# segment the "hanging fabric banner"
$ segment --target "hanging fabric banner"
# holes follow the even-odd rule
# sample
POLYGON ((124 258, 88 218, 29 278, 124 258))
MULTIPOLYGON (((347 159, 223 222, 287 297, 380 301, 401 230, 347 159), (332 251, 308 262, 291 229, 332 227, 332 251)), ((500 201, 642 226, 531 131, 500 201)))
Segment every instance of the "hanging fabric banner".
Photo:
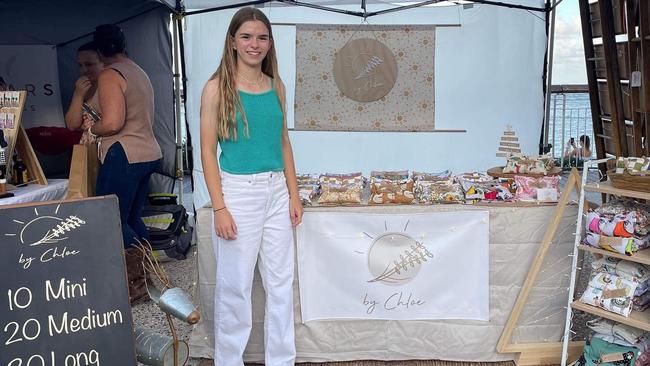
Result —
POLYGON ((302 320, 346 318, 365 319, 454 319, 489 320, 489 216, 487 211, 408 214, 384 214, 329 212, 306 212, 302 223, 297 229, 298 266, 302 320))

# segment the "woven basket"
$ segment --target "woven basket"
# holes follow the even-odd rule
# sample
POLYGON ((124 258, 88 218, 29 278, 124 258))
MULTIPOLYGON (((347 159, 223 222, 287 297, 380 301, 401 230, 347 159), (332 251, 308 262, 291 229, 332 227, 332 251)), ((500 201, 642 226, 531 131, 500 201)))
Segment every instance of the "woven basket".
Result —
POLYGON ((611 169, 607 174, 614 188, 644 192, 650 192, 650 175, 632 174, 627 172, 621 173, 616 173, 611 169))

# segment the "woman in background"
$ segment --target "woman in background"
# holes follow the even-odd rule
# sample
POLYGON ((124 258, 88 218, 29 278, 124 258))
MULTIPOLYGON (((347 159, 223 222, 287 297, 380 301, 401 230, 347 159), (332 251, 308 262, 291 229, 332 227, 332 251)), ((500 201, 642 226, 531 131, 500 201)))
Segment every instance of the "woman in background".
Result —
POLYGON ((96 195, 114 194, 118 197, 126 259, 131 302, 147 296, 144 271, 141 263, 142 257, 140 251, 132 246, 143 239, 148 239, 148 232, 141 218, 141 214, 147 196, 149 178, 159 165, 162 154, 153 132, 154 106, 153 88, 147 74, 126 55, 126 39, 122 31, 118 26, 108 24, 97 26, 93 39, 105 68, 99 75, 97 89, 101 119, 95 124, 88 114, 84 114, 84 127, 94 137, 99 138, 99 156, 102 163, 97 178, 96 195))
POLYGON ((93 42, 89 42, 77 48, 77 60, 80 70, 80 76, 76 81, 74 90, 70 105, 65 115, 65 122, 68 129, 72 130, 81 129, 83 122, 83 104, 86 103, 95 110, 99 110, 98 99, 96 94, 97 86, 97 82, 100 72, 104 69, 104 65, 97 50, 93 42))
POLYGON ((278 72, 273 36, 269 20, 260 10, 248 7, 239 10, 233 17, 229 26, 220 66, 204 87, 201 103, 201 156, 206 184, 211 198, 213 213, 213 239, 216 261, 215 318, 215 364, 221 366, 240 366, 252 325, 251 291, 255 266, 257 262, 266 294, 265 325, 265 364, 270 366, 293 365, 295 358, 293 304, 294 245, 292 227, 300 223, 302 216, 302 208, 298 193, 293 155, 285 120, 285 89, 278 72), (217 162, 217 145, 221 146, 221 154, 217 162))

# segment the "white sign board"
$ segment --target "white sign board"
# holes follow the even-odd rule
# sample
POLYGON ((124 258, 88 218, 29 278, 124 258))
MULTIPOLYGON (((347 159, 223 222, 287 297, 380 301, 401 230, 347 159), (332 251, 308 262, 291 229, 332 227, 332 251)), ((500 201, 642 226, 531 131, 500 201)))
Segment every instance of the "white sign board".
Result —
POLYGON ((328 212, 306 212, 302 223, 297 229, 298 268, 302 316, 303 321, 342 318, 369 319, 454 319, 489 320, 489 215, 487 211, 407 214, 383 214, 328 212))
POLYGON ((7 84, 10 90, 27 90, 27 97, 22 119, 22 125, 26 128, 41 126, 65 126, 64 122, 59 85, 57 54, 56 47, 49 45, 0 45, 0 75, 7 84))

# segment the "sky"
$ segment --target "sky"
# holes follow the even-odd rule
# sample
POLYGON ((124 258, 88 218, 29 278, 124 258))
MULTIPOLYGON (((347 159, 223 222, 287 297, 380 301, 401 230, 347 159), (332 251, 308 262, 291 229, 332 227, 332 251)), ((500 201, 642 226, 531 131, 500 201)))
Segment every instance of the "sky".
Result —
POLYGON ((552 81, 554 85, 569 84, 587 84, 580 17, 579 9, 577 0, 564 0, 557 6, 555 37, 554 56, 552 81))

